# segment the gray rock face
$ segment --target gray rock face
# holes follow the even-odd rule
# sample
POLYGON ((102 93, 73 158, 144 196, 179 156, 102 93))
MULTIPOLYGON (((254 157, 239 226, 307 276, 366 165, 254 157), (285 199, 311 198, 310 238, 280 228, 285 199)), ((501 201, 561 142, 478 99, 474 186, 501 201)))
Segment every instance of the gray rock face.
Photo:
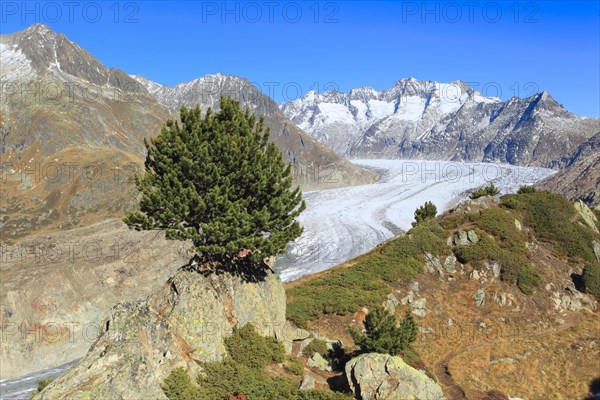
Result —
POLYGON ((39 370, 55 367, 84 356, 95 341, 111 310, 117 303, 142 300, 157 289, 189 259, 184 250, 189 247, 189 243, 165 240, 163 233, 129 230, 121 219, 108 219, 100 223, 91 224, 83 228, 41 234, 20 242, 16 246, 2 248, 2 269, 0 283, 0 320, 4 337, 0 344, 0 379, 9 379, 39 370), (45 256, 57 244, 62 252, 53 258, 45 256), (34 257, 31 248, 43 256, 34 257), (85 249, 88 243, 93 245, 85 254, 85 249))
POLYGON ((220 360, 225 352, 223 339, 231 334, 233 326, 252 323, 261 335, 272 335, 285 324, 285 293, 279 277, 269 271, 263 282, 250 283, 228 273, 212 274, 204 277, 195 272, 180 271, 159 290, 151 295, 144 301, 117 304, 105 326, 105 331, 78 364, 54 382, 37 397, 41 399, 98 399, 109 400, 142 398, 149 399, 165 399, 160 384, 174 368, 183 367, 193 373, 198 371, 198 362, 220 360))
POLYGON ((311 368, 315 368, 322 371, 332 371, 332 367, 328 360, 327 360, 322 356, 318 353, 314 353, 312 357, 308 359, 307 364, 307 366, 311 368))
POLYGON ((600 262, 600 243, 596 242, 598 241, 594 241, 592 242, 593 246, 593 249, 598 262, 600 262))
POLYGON ((456 272, 456 268, 457 258, 452 254, 445 259, 444 266, 446 272, 451 273, 452 273, 456 272))
POLYGON ((443 275, 443 270, 442 265, 438 257, 434 256, 431 254, 426 252, 425 255, 426 269, 431 273, 436 272, 440 274, 441 275, 443 275))
POLYGON ((384 308, 392 314, 394 314, 397 306, 401 303, 400 302, 395 295, 390 293, 391 294, 388 294, 387 298, 382 304, 384 308))
POLYGON ((550 165, 551 168, 564 168, 556 174, 549 177, 536 185, 537 187, 559 193, 570 199, 575 200, 581 199, 586 203, 593 206, 597 206, 600 202, 600 188, 598 184, 600 177, 600 169, 597 167, 600 163, 600 131, 581 145, 570 154, 561 158, 550 165))
POLYGON ((349 385, 357 399, 368 400, 445 400, 442 390, 438 385, 423 372, 410 367, 399 357, 374 353, 359 355, 347 363, 345 370, 349 385))
POLYGON ((315 377, 311 374, 306 374, 303 378, 299 387, 300 390, 310 390, 315 389, 316 385, 316 381, 315 377))
POLYGON ((461 245, 468 245, 469 243, 468 235, 465 231, 459 230, 461 231, 458 231, 454 239, 454 244, 458 246, 461 245))
POLYGON ((485 304, 485 294, 484 290, 480 288, 480 289, 477 290, 473 296, 473 297, 476 302, 477 306, 481 307, 482 306, 485 304))

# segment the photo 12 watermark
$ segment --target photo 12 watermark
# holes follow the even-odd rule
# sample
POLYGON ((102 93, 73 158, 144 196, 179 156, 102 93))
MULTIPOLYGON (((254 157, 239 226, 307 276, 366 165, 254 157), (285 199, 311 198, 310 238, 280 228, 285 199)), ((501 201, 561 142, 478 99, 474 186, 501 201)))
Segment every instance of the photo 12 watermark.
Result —
POLYGON ((539 22, 539 15, 540 7, 538 2, 526 1, 497 2, 483 1, 401 1, 401 23, 413 22, 426 23, 494 23, 507 22, 527 24, 534 24, 539 22))
POLYGON ((16 22, 25 24, 33 24, 38 23, 47 24, 63 22, 74 23, 91 23, 108 22, 128 24, 139 23, 140 3, 131 1, 122 2, 114 1, 1 1, 0 6, 0 23, 16 22))
POLYGON ((202 24, 211 23, 246 23, 250 24, 259 23, 288 23, 293 24, 303 22, 309 22, 323 24, 334 24, 339 23, 340 3, 329 1, 324 2, 266 1, 261 2, 253 1, 201 1, 201 20, 202 24))

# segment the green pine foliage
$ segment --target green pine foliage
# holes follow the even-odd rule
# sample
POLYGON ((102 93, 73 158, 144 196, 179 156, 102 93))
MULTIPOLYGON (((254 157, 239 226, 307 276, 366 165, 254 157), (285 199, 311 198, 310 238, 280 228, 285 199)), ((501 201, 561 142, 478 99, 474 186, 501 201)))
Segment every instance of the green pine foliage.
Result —
POLYGON ((272 363, 278 363, 283 362, 285 355, 285 349, 281 343, 272 337, 266 337, 259 335, 251 323, 239 328, 235 326, 232 336, 225 338, 224 343, 230 357, 238 363, 243 364, 251 368, 262 368, 272 363))
POLYGON ((534 193, 537 191, 535 187, 534 186, 524 185, 522 186, 521 186, 517 192, 517 194, 523 194, 534 193))
POLYGON ((365 335, 351 328, 350 332, 355 342, 360 348, 361 353, 367 353, 372 352, 396 355, 409 349, 412 343, 416 340, 419 327, 409 311, 407 311, 405 318, 398 324, 394 315, 390 314, 385 308, 377 306, 365 317, 365 335))
POLYGON ((415 220, 412 224, 413 228, 419 224, 429 219, 435 218, 437 214, 437 208, 432 202, 428 201, 423 205, 417 208, 414 214, 415 220))
POLYGON ((192 241, 196 253, 206 260, 231 260, 242 249, 251 249, 253 262, 281 253, 287 244, 301 234, 302 228, 295 219, 305 207, 299 187, 292 191, 292 177, 291 166, 285 163, 277 146, 269 140, 269 128, 265 129, 263 118, 258 119, 247 110, 243 110, 239 103, 227 97, 221 97, 220 112, 214 113, 210 108, 203 117, 200 108, 180 110, 180 121, 168 120, 158 136, 145 143, 147 150, 144 176, 136 178, 136 184, 142 195, 139 212, 130 213, 124 220, 129 227, 138 230, 164 229, 167 239, 192 241))
POLYGON ((600 263, 590 263, 585 266, 583 270, 582 277, 585 287, 585 291, 594 295, 600 300, 600 263))
POLYGON ((497 196, 499 193, 499 189, 492 183, 491 183, 486 186, 482 187, 481 187, 472 192, 471 196, 470 197, 471 199, 475 199, 486 196, 497 196))
POLYGON ((164 393, 171 400, 196 400, 196 396, 197 388, 192 382, 187 372, 182 368, 175 368, 164 381, 161 386, 164 393))

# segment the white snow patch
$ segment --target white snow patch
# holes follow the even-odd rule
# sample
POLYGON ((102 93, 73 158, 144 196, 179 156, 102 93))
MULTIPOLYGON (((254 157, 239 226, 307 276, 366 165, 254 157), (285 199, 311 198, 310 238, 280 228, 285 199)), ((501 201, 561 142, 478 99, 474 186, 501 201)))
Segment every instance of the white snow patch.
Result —
POLYGON ((322 103, 317 106, 324 117, 326 121, 330 123, 333 122, 344 122, 352 125, 355 121, 351 113, 346 106, 342 104, 334 103, 322 103))
POLYGON ((4 80, 14 80, 20 77, 24 77, 33 74, 33 69, 29 60, 21 51, 17 46, 10 46, 0 42, 0 77, 4 80))
POLYGON ((395 114, 393 114, 394 118, 401 120, 416 121, 420 120, 424 110, 426 104, 424 99, 419 96, 406 96, 401 99, 399 107, 395 114))

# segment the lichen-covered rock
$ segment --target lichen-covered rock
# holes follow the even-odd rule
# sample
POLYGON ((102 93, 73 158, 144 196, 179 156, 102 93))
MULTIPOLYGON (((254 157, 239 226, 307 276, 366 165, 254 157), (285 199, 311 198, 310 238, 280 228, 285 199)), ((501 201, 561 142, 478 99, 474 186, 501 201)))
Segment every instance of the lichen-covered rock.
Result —
POLYGON ((449 273, 452 273, 456 272, 456 268, 457 258, 453 255, 455 254, 452 254, 445 258, 444 266, 445 270, 449 273))
POLYGON ((278 327, 284 326, 286 298, 279 276, 269 271, 262 281, 251 282, 229 273, 211 273, 203 276, 195 272, 181 270, 158 291, 152 294, 144 301, 117 304, 105 326, 105 331, 92 346, 86 356, 74 367, 44 390, 36 399, 96 399, 109 400, 141 398, 148 399, 166 399, 159 385, 174 368, 182 367, 193 373, 198 372, 198 362, 220 360, 225 353, 223 338, 232 334, 233 326, 252 323, 261 335, 273 335, 278 327))
POLYGON ((425 255, 425 259, 427 271, 431 273, 432 273, 436 272, 443 276, 443 272, 442 265, 438 257, 434 256, 430 253, 426 252, 425 255))
POLYGON ((390 293, 382 304, 382 305, 386 310, 392 314, 394 314, 396 310, 396 308, 400 303, 400 302, 394 294, 390 293))
POLYGON ((598 262, 600 262, 600 243, 599 243, 596 241, 592 241, 593 249, 598 262))
POLYGON ((367 400, 445 400, 442 390, 436 383, 423 372, 415 369, 406 364, 401 358, 388 355, 373 353, 369 353, 358 356, 347 363, 345 370, 347 379, 350 387, 357 398, 367 400))
POLYGON ((478 243, 480 239, 476 232, 473 230, 469 230, 467 233, 467 235, 469 242, 474 243, 478 243))
POLYGON ((585 222, 594 232, 599 233, 597 225, 598 220, 595 214, 590 209, 586 204, 580 200, 574 203, 575 208, 585 222))
POLYGON ((480 288, 474 293, 473 297, 478 307, 480 307, 484 305, 485 303, 485 294, 484 290, 480 288))
POLYGON ((454 241, 455 245, 465 245, 469 244, 468 234, 464 231, 463 230, 459 230, 456 235, 454 241))
POLYGON ((314 353, 311 358, 309 358, 307 362, 307 366, 311 368, 315 368, 322 371, 332 371, 332 367, 329 361, 322 356, 318 353, 314 353))

